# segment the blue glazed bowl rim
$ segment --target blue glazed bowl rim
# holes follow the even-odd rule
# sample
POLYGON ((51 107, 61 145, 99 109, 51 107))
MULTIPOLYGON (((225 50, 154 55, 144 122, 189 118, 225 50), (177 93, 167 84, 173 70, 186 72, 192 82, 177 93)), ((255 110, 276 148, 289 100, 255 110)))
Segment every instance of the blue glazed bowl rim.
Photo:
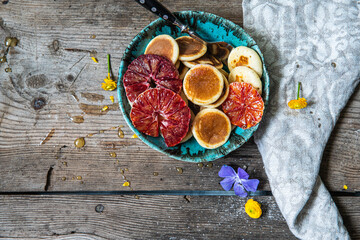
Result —
MULTIPOLYGON (((222 157, 237 149, 243 145, 243 143, 237 146, 234 144, 228 147, 225 154, 219 153, 212 155, 212 159, 207 159, 197 156, 192 157, 190 158, 182 155, 180 156, 174 155, 166 152, 157 145, 151 142, 144 137, 133 125, 130 118, 127 115, 124 102, 122 97, 126 95, 125 94, 123 87, 118 87, 117 89, 119 105, 122 112, 124 118, 126 122, 133 132, 145 143, 152 148, 172 158, 183 161, 190 162, 196 162, 213 161, 222 157)), ((268 72, 267 72, 263 56, 260 50, 255 42, 251 36, 245 32, 245 30, 238 25, 229 20, 216 15, 211 13, 200 11, 180 11, 173 14, 178 15, 182 15, 180 14, 189 15, 194 14, 203 15, 207 18, 219 18, 222 22, 224 27, 232 31, 236 29, 238 31, 245 35, 248 39, 255 44, 247 47, 255 47, 261 58, 263 63, 263 78, 269 82, 268 72)), ((158 18, 152 22, 140 31, 131 41, 131 42, 126 49, 122 58, 119 69, 118 86, 122 83, 123 71, 128 65, 126 58, 129 58, 126 56, 132 55, 131 52, 134 46, 137 42, 141 42, 144 34, 151 28, 158 25, 165 20, 158 18)), ((264 114, 268 103, 269 93, 269 88, 263 91, 264 109, 264 114)), ((261 120, 260 123, 255 126, 251 128, 252 131, 249 137, 245 139, 244 144, 252 136, 257 129, 259 124, 261 124, 261 120)), ((127 100, 125 96, 126 102, 127 100)))

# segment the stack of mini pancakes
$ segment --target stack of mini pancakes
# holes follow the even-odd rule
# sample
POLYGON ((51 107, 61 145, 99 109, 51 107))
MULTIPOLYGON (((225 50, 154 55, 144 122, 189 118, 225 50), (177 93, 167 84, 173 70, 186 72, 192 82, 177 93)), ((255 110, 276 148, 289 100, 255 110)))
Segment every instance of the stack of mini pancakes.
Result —
POLYGON ((202 147, 209 149, 214 149, 224 144, 228 139, 233 128, 229 118, 220 108, 222 103, 227 99, 229 92, 229 84, 236 82, 245 82, 251 84, 261 95, 262 91, 262 83, 260 79, 262 72, 262 62, 258 54, 253 49, 242 46, 233 49, 225 62, 230 71, 230 75, 223 69, 224 64, 207 51, 207 46, 188 36, 183 36, 175 39, 168 35, 159 35, 150 41, 145 51, 145 54, 154 54, 164 56, 171 60, 178 69, 180 78, 183 80, 183 89, 181 95, 188 105, 188 100, 194 104, 200 106, 200 111, 195 114, 193 109, 188 135, 180 142, 185 142, 193 136, 202 147))

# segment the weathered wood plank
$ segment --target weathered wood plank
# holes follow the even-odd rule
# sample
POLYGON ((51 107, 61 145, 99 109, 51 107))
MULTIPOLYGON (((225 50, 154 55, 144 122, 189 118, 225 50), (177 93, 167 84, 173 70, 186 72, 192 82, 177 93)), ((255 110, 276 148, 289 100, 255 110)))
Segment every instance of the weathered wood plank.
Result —
MULTIPOLYGON (((30 196, 0 196, 1 203, 0 208, 0 237, 10 238, 15 237, 43 238, 52 237, 52 239, 201 239, 295 239, 289 230, 275 202, 273 197, 255 197, 262 204, 263 216, 259 219, 250 219, 244 211, 244 205, 247 199, 237 197, 203 196, 190 196, 187 201, 183 196, 139 196, 139 200, 130 195, 120 196, 30 196)), ((360 239, 360 227, 357 223, 360 219, 360 201, 355 197, 334 197, 335 201, 344 219, 344 223, 350 232, 352 239, 360 239)))
POLYGON ((38 196, 0 196, 1 201, 0 210, 0 237, 39 237, 76 234, 80 233, 87 234, 91 237, 99 237, 107 239, 244 239, 295 239, 290 232, 272 197, 263 197, 255 198, 262 204, 263 216, 259 219, 252 219, 248 217, 244 210, 245 199, 237 197, 221 197, 191 196, 186 199, 182 196, 139 196, 139 200, 133 196, 51 196, 46 197, 38 196))
MULTIPOLYGON (((116 72, 125 48, 136 33, 156 17, 149 13, 132 1, 91 0, 79 1, 44 2, 39 0, 38 1, 11 1, 0 8, 0 40, 10 35, 18 37, 21 41, 18 46, 10 50, 8 61, 14 72, 10 74, 4 72, 5 65, 0 65, 0 191, 19 191, 44 190, 49 169, 53 168, 47 190, 125 190, 121 170, 127 168, 124 175, 130 180, 133 190, 221 190, 217 173, 222 164, 232 164, 240 166, 247 166, 251 176, 261 180, 260 190, 270 190, 259 152, 252 141, 223 159, 214 162, 214 168, 199 168, 194 164, 173 160, 149 148, 138 139, 130 139, 132 133, 125 123, 119 110, 113 108, 106 114, 95 114, 102 106, 111 104, 109 95, 117 96, 115 92, 105 92, 100 89, 100 83, 106 75, 106 53, 112 53, 113 72, 116 72), (75 138, 123 124, 125 139, 118 139, 115 129, 86 139, 86 147, 80 150, 74 147, 73 142, 75 138), (95 64, 89 57, 89 53, 82 51, 66 51, 67 48, 97 51, 99 63, 95 64), (40 97, 45 98, 46 104, 42 109, 34 110, 32 102, 40 97), (71 121, 69 116, 83 115, 84 123, 78 124, 71 121), (56 129, 53 137, 44 144, 38 145, 52 129, 56 129), (86 93, 94 93, 102 95, 104 100, 86 97, 86 93), (183 175, 177 173, 176 166, 184 169, 183 175), (114 159, 108 155, 114 151, 118 156, 114 159), (72 98, 72 91, 76 94, 80 101, 72 98), (71 180, 77 176, 82 176, 82 180, 71 180), (159 176, 152 176, 155 171, 159 176)), ((343 184, 347 184, 350 190, 360 190, 359 171, 359 129, 360 97, 359 88, 342 115, 325 152, 321 175, 330 190, 341 190, 343 184)), ((241 1, 233 0, 227 2, 227 7, 216 1, 181 1, 163 1, 171 10, 199 10, 212 12, 242 25, 241 1)))
POLYGON ((360 191, 360 114, 360 85, 356 88, 355 92, 342 112, 338 121, 324 151, 320 173, 320 175, 328 188, 332 190, 339 190, 346 184, 348 187, 348 191, 360 191))

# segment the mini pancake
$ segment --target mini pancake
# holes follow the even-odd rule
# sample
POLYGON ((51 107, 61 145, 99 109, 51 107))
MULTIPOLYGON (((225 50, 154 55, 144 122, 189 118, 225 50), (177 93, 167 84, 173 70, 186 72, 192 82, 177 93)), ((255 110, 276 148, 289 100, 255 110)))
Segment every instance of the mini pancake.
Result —
POLYGON ((237 67, 236 67, 231 71, 228 80, 229 78, 229 83, 236 82, 245 82, 250 84, 258 91, 261 96, 262 92, 262 83, 259 77, 255 71, 247 67, 243 66, 239 66, 237 67))
POLYGON ((230 135, 231 131, 231 123, 229 119, 226 114, 221 111, 217 109, 209 108, 211 109, 205 109, 199 112, 196 116, 193 123, 192 130, 193 135, 199 144, 203 147, 209 149, 214 149, 224 144, 228 139, 230 135))
POLYGON ((214 103, 207 105, 206 105, 203 107, 210 108, 216 108, 220 106, 226 99, 228 97, 229 91, 229 84, 227 79, 223 74, 224 87, 221 95, 218 100, 217 99, 214 103))
POLYGON ((192 61, 199 58, 205 54, 207 50, 207 46, 204 44, 191 37, 187 36, 183 36, 176 39, 177 44, 178 42, 179 50, 179 59, 182 61, 192 61))
POLYGON ((177 60, 175 64, 175 66, 178 70, 179 69, 181 62, 180 60, 177 60))
POLYGON ((179 77, 182 81, 183 80, 186 74, 189 69, 190 68, 186 67, 180 60, 180 66, 178 67, 179 77))
POLYGON ((151 40, 147 46, 145 50, 145 54, 153 54, 162 56, 166 57, 171 60, 174 64, 177 62, 179 54, 179 47, 177 43, 171 36, 167 35, 159 35, 151 40))
POLYGON ((254 50, 250 48, 244 46, 240 46, 235 48, 230 52, 228 59, 228 67, 230 71, 231 72, 235 67, 240 66, 245 66, 250 68, 254 70, 258 75, 260 78, 262 75, 262 62, 257 52, 254 50))
POLYGON ((219 69, 219 70, 226 78, 227 80, 229 76, 229 73, 222 69, 219 69))
POLYGON ((214 67, 206 64, 199 64, 192 68, 187 72, 183 81, 183 90, 188 99, 195 104, 200 105, 208 105, 218 100, 222 93, 224 86, 224 82, 222 74, 214 67))
POLYGON ((202 64, 206 64, 211 65, 218 69, 222 69, 223 65, 224 64, 213 56, 206 53, 206 54, 199 58, 195 60, 191 61, 183 61, 183 64, 188 67, 191 68, 195 66, 195 65, 202 64))
POLYGON ((187 141, 193 136, 192 131, 192 125, 195 118, 195 115, 191 109, 190 108, 191 117, 190 122, 189 129, 186 136, 182 139, 180 143, 186 142, 187 141))
POLYGON ((183 91, 182 89, 180 93, 181 98, 185 101, 186 105, 188 105, 188 100, 186 96, 183 91))
POLYGON ((219 42, 215 43, 208 43, 208 52, 209 52, 218 59, 222 61, 226 61, 229 55, 231 49, 230 48, 228 44, 224 42, 219 42))

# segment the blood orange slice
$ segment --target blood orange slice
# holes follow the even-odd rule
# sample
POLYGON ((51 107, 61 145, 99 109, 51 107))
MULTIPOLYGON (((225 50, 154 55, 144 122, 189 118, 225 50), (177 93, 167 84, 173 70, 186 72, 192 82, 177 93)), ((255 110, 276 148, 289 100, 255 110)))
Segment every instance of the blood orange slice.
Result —
POLYGON ((165 144, 169 147, 177 145, 186 135, 188 131, 191 115, 189 108, 179 94, 177 94, 170 90, 163 88, 156 88, 152 89, 149 89, 139 95, 133 103, 130 115, 133 124, 139 131, 154 137, 159 137, 159 130, 164 138, 165 144))
POLYGON ((230 118, 231 123, 244 129, 252 127, 259 123, 262 117, 264 108, 264 104, 263 100, 260 95, 256 90, 256 89, 249 84, 244 82, 232 82, 229 87, 229 93, 228 97, 222 105, 223 112, 230 118))
POLYGON ((133 103, 138 95, 150 88, 152 84, 159 88, 166 88, 178 93, 180 92, 182 85, 182 81, 179 77, 178 71, 172 62, 165 57, 151 54, 144 54, 132 61, 124 75, 123 82, 127 97, 130 103, 133 103))

